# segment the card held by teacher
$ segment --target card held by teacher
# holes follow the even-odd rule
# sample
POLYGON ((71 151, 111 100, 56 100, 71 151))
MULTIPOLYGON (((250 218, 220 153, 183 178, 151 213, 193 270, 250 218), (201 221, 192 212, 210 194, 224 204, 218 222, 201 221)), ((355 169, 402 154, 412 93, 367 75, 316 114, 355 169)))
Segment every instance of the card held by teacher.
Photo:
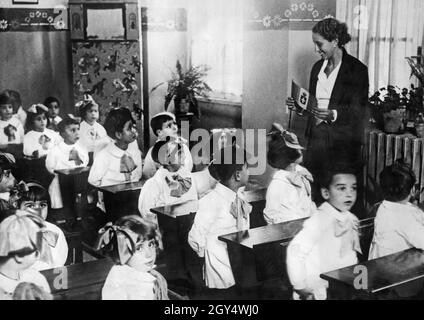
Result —
POLYGON ((300 86, 294 81, 292 81, 292 88, 291 95, 292 97, 295 101, 302 109, 307 110, 317 106, 317 101, 315 97, 316 96, 311 95, 308 91, 300 86))

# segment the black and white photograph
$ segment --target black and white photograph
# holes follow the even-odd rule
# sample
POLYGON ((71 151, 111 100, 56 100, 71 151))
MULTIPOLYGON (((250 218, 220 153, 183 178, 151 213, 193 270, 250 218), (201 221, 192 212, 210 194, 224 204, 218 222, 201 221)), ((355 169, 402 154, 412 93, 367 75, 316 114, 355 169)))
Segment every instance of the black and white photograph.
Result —
POLYGON ((151 304, 160 319, 235 317, 265 319, 265 301, 322 300, 424 300, 424 15, 424 0, 0 0, 0 300, 165 300, 164 304, 151 304))

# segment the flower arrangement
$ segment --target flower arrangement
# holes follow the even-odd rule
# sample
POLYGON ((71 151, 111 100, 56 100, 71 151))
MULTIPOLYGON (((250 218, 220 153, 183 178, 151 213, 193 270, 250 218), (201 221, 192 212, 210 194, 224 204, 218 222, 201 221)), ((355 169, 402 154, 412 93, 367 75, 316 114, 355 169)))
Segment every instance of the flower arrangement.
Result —
POLYGON ((182 100, 185 99, 197 116, 198 114, 196 96, 202 96, 207 97, 211 89, 204 79, 207 75, 207 72, 211 69, 207 66, 203 65, 190 67, 187 71, 183 71, 180 61, 177 59, 176 67, 176 71, 173 71, 170 80, 161 83, 155 86, 151 91, 152 92, 162 85, 166 83, 168 84, 167 92, 165 96, 165 102, 164 107, 166 111, 173 99, 176 107, 176 111, 177 113, 182 100))

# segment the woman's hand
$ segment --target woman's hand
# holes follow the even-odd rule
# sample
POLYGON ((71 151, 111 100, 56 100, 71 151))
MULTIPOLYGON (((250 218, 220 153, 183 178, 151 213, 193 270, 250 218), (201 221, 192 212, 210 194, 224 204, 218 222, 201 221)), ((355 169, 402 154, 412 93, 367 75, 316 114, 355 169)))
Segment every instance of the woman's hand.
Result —
POLYGON ((296 102, 292 97, 288 97, 286 100, 286 105, 290 110, 294 111, 299 115, 303 115, 303 110, 296 102))
POLYGON ((312 108, 311 107, 310 111, 315 117, 321 120, 329 122, 334 121, 334 114, 332 110, 315 108, 316 107, 312 108))

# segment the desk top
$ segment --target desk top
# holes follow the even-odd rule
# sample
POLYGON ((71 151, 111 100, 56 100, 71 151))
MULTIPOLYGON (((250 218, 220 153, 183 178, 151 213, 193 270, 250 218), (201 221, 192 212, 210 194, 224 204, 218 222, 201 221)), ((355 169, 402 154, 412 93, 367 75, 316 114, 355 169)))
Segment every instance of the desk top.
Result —
POLYGON ((255 228, 249 230, 238 232, 226 235, 219 236, 218 239, 227 243, 234 243, 248 248, 253 249, 254 246, 263 244, 279 242, 283 242, 289 240, 295 236, 303 227, 303 222, 307 219, 300 219, 298 220, 290 221, 273 225, 268 225, 263 227, 255 228))
POLYGON ((164 215, 173 218, 178 218, 176 217, 187 215, 193 212, 197 212, 199 203, 198 204, 198 200, 192 200, 183 203, 165 206, 150 209, 151 212, 158 215, 164 215))
POLYGON ((370 260, 360 264, 321 274, 321 278, 331 282, 336 282, 345 284, 353 288, 355 279, 360 273, 358 268, 354 273, 356 266, 365 266, 368 273, 368 289, 362 289, 369 293, 374 293, 422 278, 424 278, 424 251, 416 249, 411 249, 400 252, 373 260, 370 260))
POLYGON ((64 291, 66 289, 61 289, 55 288, 55 279, 64 274, 59 271, 66 269, 67 273, 68 287, 66 290, 70 290, 90 286, 88 285, 100 284, 104 282, 111 268, 114 264, 112 260, 108 258, 99 260, 76 264, 58 268, 41 271, 41 272, 46 278, 53 294, 60 291, 64 291))
POLYGON ((97 187, 102 191, 103 191, 115 194, 122 192, 130 191, 141 190, 145 182, 145 180, 141 180, 141 181, 135 182, 131 182, 120 184, 107 186, 97 187))
POLYGON ((81 174, 81 173, 89 171, 91 167, 87 166, 88 167, 82 167, 71 169, 67 169, 57 170, 53 171, 58 174, 67 175, 65 176, 76 175, 81 174))

